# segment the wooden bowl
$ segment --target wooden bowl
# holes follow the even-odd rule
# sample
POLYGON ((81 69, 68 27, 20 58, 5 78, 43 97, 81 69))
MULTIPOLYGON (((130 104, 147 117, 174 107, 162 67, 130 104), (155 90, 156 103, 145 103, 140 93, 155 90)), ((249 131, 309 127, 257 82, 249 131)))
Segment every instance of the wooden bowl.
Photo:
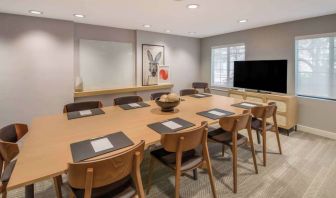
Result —
POLYGON ((170 112, 174 111, 174 108, 180 104, 180 98, 178 101, 172 102, 162 102, 158 100, 161 98, 156 98, 158 99, 155 99, 156 104, 161 107, 161 111, 164 112, 170 112))

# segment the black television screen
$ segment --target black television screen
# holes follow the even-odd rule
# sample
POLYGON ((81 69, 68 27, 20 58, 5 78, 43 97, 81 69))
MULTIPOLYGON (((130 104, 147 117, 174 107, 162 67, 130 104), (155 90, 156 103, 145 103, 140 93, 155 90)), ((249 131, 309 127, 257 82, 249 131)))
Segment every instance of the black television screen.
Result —
POLYGON ((287 93, 287 60, 263 60, 261 61, 235 61, 234 66, 234 84, 233 82, 234 87, 241 88, 251 89, 263 91, 277 92, 282 93, 287 93))

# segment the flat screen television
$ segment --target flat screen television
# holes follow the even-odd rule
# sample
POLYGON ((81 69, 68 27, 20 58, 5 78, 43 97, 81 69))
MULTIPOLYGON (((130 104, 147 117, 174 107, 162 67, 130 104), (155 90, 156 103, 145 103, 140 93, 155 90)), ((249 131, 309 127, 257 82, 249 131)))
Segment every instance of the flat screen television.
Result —
POLYGON ((260 60, 256 61, 234 61, 234 81, 233 86, 239 88, 253 89, 253 90, 274 92, 287 93, 287 60, 260 60))

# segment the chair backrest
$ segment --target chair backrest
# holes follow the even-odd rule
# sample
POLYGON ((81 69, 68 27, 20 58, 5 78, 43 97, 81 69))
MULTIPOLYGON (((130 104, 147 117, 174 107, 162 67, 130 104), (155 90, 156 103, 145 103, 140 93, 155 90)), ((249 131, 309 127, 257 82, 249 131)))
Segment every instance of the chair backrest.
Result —
POLYGON ((193 88, 196 89, 203 89, 205 93, 210 93, 210 90, 208 86, 208 83, 204 82, 193 82, 192 85, 193 88))
POLYGON ((271 102, 266 106, 258 106, 251 109, 251 111, 252 115, 256 118, 265 119, 276 116, 277 107, 276 104, 277 103, 271 102))
POLYGON ((180 90, 180 96, 183 96, 196 94, 199 92, 195 89, 184 89, 180 90))
POLYGON ((70 112, 86 110, 98 108, 102 108, 103 106, 101 102, 99 101, 89 101, 85 102, 80 102, 72 103, 65 105, 63 109, 63 113, 67 113, 70 112))
POLYGON ((122 97, 119 97, 114 99, 114 104, 117 105, 129 104, 130 103, 142 102, 144 100, 139 96, 126 96, 122 97))
POLYGON ((0 140, 7 142, 15 143, 23 137, 28 131, 28 127, 26 124, 22 124, 16 123, 15 124, 11 124, 4 127, 0 129, 0 140))
POLYGON ((247 129, 251 123, 251 115, 249 111, 247 110, 246 109, 243 113, 243 114, 236 115, 220 118, 219 123, 222 129, 223 129, 228 132, 236 132, 243 129, 247 129))
POLYGON ((155 93, 152 93, 151 96, 151 100, 156 100, 154 99, 159 98, 163 95, 167 95, 171 92, 159 92, 155 93))
POLYGON ((173 152, 177 152, 180 145, 180 148, 182 152, 194 149, 198 147, 200 145, 207 141, 207 136, 208 126, 206 122, 202 122, 202 125, 196 128, 185 131, 174 133, 169 133, 162 135, 161 139, 161 143, 166 151, 173 152), (182 144, 181 142, 182 139, 182 144))
POLYGON ((192 85, 193 88, 196 89, 203 89, 208 88, 208 83, 204 82, 193 82, 192 85))
POLYGON ((6 167, 9 163, 11 161, 16 157, 19 152, 19 148, 17 142, 18 141, 28 132, 28 126, 25 124, 21 124, 15 123, 17 124, 11 124, 4 127, 0 129, 0 170, 1 176, 3 173, 3 167, 7 168, 6 167))
POLYGON ((87 182, 92 183, 91 188, 96 188, 112 184, 124 178, 129 176, 136 168, 140 169, 140 165, 143 159, 145 142, 141 141, 140 143, 128 150, 119 154, 105 158, 97 160, 88 161, 77 163, 69 163, 68 166, 68 173, 67 171, 69 185, 74 188, 81 189, 85 189, 87 182), (89 179, 88 174, 92 174, 91 177, 92 181, 86 181, 89 179))

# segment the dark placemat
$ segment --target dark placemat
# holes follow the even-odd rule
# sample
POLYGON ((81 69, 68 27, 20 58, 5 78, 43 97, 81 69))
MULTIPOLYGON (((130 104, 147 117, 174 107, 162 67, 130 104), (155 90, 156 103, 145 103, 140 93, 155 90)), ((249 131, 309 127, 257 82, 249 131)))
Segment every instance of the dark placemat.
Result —
POLYGON ((254 107, 260 106, 262 105, 254 103, 248 102, 243 102, 239 103, 230 105, 232 106, 245 109, 250 109, 254 107), (246 104, 248 105, 243 105, 246 104))
POLYGON ((229 111, 223 110, 224 109, 213 108, 215 109, 206 110, 208 111, 198 112, 197 114, 214 120, 219 119, 223 117, 230 116, 230 115, 234 115, 234 113, 229 111))
POLYGON ((154 123, 147 125, 148 127, 161 134, 165 133, 169 133, 178 131, 195 126, 194 124, 180 118, 173 118, 171 119, 159 122, 154 123), (181 126, 177 128, 171 128, 168 126, 164 125, 164 123, 167 124, 172 123, 170 124, 176 125, 176 124, 181 126))
MULTIPOLYGON (((149 104, 142 102, 136 102, 138 103, 134 103, 140 105, 139 107, 133 107, 128 104, 119 105, 122 109, 127 110, 141 108, 151 106, 149 104)), ((130 104, 132 104, 131 102, 130 104)))
POLYGON ((121 149, 135 144, 121 131, 119 132, 113 133, 105 136, 73 143, 70 146, 72 154, 73 160, 75 162, 79 162, 83 160, 98 156, 103 154, 121 149), (100 149, 96 152, 92 144, 97 144, 101 146, 108 141, 112 146, 111 148, 104 149, 100 149), (102 141, 99 143, 97 142, 102 141))
POLYGON ((94 108, 96 109, 84 110, 85 111, 91 111, 91 114, 85 115, 81 115, 80 112, 82 111, 68 112, 67 114, 68 120, 80 118, 84 117, 88 117, 102 114, 106 114, 105 113, 102 109, 98 108, 94 108))
POLYGON ((194 94, 189 96, 191 97, 198 98, 202 98, 211 97, 212 95, 211 94, 199 93, 200 94, 194 94))

